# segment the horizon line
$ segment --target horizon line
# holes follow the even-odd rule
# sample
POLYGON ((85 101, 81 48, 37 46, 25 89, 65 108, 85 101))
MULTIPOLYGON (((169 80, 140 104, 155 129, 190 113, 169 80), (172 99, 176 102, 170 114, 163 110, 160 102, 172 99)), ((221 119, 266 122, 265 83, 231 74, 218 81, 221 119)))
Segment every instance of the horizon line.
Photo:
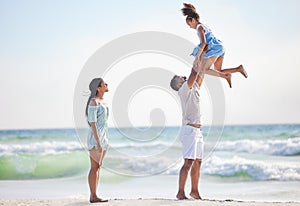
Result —
MULTIPOLYGON (((29 130, 70 130, 83 129, 87 129, 88 127, 88 126, 86 127, 77 128, 75 127, 52 127, 44 128, 46 127, 36 128, 0 128, 0 131, 10 131, 29 130)), ((274 125, 272 126, 281 125, 300 125, 300 121, 299 123, 257 123, 253 124, 247 123, 243 124, 232 124, 216 125, 212 125, 217 127, 220 126, 226 127, 227 126, 269 126, 274 125)), ((139 126, 135 127, 131 126, 124 126, 120 127, 108 127, 108 129, 116 129, 121 128, 119 129, 128 128, 149 128, 149 126, 139 126)), ((181 125, 171 125, 167 126, 154 126, 151 128, 169 127, 181 127, 181 125)), ((211 125, 203 125, 203 127, 208 127, 211 125)))

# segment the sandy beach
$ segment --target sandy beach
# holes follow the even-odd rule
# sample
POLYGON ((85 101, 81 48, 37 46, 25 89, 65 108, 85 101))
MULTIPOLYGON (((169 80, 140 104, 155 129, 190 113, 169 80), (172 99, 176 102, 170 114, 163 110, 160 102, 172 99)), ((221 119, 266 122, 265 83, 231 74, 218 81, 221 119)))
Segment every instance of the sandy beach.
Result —
MULTIPOLYGON (((113 206, 150 206, 154 205, 171 206, 182 205, 195 206, 200 204, 204 206, 215 206, 219 205, 226 206, 228 205, 233 206, 241 206, 239 205, 246 206, 277 206, 299 206, 300 203, 294 202, 262 202, 246 201, 224 200, 205 200, 201 201, 195 200, 190 199, 190 200, 179 201, 174 199, 113 199, 106 203, 97 203, 92 205, 97 205, 99 204, 113 206)), ((78 199, 74 198, 72 199, 59 199, 55 200, 39 199, 0 199, 0 205, 11 206, 33 206, 40 205, 55 206, 59 205, 70 206, 81 206, 89 204, 87 200, 83 199, 78 199)))

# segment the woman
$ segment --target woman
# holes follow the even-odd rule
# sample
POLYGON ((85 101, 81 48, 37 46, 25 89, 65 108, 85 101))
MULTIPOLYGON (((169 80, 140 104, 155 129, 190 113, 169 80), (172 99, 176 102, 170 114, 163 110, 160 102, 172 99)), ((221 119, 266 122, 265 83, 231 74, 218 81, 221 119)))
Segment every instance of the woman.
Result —
POLYGON ((91 94, 87 102, 86 111, 87 120, 90 127, 88 134, 87 144, 90 155, 91 166, 88 177, 88 181, 90 190, 90 203, 103 202, 108 202, 108 200, 101 199, 97 195, 97 190, 100 174, 100 168, 102 164, 103 159, 108 148, 107 129, 108 131, 107 122, 109 112, 108 108, 103 100, 104 93, 109 91, 107 85, 102 78, 95 78, 90 83, 89 87, 91 94))

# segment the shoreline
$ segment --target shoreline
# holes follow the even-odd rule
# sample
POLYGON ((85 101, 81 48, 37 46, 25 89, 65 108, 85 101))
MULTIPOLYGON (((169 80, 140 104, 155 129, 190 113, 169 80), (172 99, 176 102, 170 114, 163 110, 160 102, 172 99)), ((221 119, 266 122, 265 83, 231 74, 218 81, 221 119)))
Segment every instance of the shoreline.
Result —
MULTIPOLYGON (((145 206, 160 205, 170 206, 181 205, 197 206, 200 204, 206 206, 226 205, 237 206, 241 205, 260 206, 269 206, 273 205, 280 206, 287 206, 285 205, 294 206, 300 206, 300 202, 269 202, 249 201, 227 200, 215 200, 205 199, 201 201, 192 199, 184 200, 170 199, 156 198, 142 199, 144 198, 132 199, 119 199, 109 199, 109 203, 99 203, 101 204, 115 206, 115 205, 122 206, 137 206, 141 205, 145 206)), ((8 199, 0 198, 0 205, 12 206, 15 205, 31 206, 40 205, 56 206, 58 205, 75 206, 79 206, 89 204, 88 199, 82 198, 75 198, 53 199, 8 199)))
MULTIPOLYGON (((299 193, 297 189, 299 186, 299 182, 267 182, 235 182, 221 181, 215 178, 210 177, 206 177, 202 179, 200 191, 204 201, 235 202, 260 202, 269 203, 267 202, 287 204, 288 203, 300 203, 299 193), (226 191, 221 188, 227 188, 226 191)), ((80 177, 40 180, 12 181, 0 181, 0 201, 19 200, 26 202, 30 205, 30 200, 44 200, 48 201, 67 200, 73 202, 77 200, 83 200, 82 202, 88 203, 89 190, 85 176, 78 176, 80 177)), ((117 176, 107 174, 103 174, 107 179, 103 178, 98 193, 103 198, 115 201, 116 200, 176 200, 177 184, 177 176, 171 175, 164 175, 142 178, 122 179, 116 180, 117 176), (163 186, 160 182, 164 182, 163 186), (110 181, 114 179, 115 182, 110 181)), ((189 180, 187 183, 187 191, 190 187, 189 180)))

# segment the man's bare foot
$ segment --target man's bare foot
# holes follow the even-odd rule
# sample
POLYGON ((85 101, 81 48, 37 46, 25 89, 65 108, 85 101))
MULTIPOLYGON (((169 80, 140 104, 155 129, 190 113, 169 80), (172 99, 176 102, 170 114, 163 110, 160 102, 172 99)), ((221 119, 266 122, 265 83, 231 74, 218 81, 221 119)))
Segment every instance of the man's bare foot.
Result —
POLYGON ((99 198, 97 197, 93 197, 95 198, 90 198, 90 203, 99 203, 108 202, 108 200, 99 198))
POLYGON ((248 75, 243 66, 244 65, 240 65, 239 67, 239 71, 246 79, 248 76, 248 75))
POLYGON ((231 79, 232 75, 229 73, 227 73, 225 78, 227 81, 230 87, 231 88, 232 88, 231 79))
POLYGON ((178 193, 176 196, 177 199, 179 200, 183 200, 188 199, 183 192, 183 195, 182 193, 178 193))
POLYGON ((202 199, 198 192, 194 192, 196 193, 192 192, 191 191, 190 196, 195 199, 202 200, 202 199))

